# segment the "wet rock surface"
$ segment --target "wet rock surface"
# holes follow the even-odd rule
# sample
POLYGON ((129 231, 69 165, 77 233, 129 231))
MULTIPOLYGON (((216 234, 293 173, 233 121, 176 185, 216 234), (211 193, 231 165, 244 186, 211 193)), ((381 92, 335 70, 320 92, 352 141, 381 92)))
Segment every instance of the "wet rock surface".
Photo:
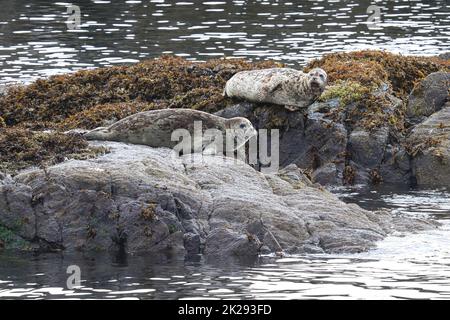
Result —
MULTIPOLYGON (((355 205, 346 204, 324 189, 314 186, 294 164, 275 174, 264 174, 237 160, 215 156, 186 156, 176 159, 171 150, 109 142, 94 144, 110 148, 110 153, 94 159, 82 160, 71 160, 44 169, 30 169, 13 177, 6 175, 0 176, 0 225, 22 241, 25 248, 39 250, 124 251, 128 253, 156 253, 168 251, 188 255, 202 253, 208 256, 222 258, 232 256, 254 256, 262 252, 354 252, 368 249, 402 223, 392 223, 394 218, 387 212, 369 212, 355 205)), ((418 220, 414 222, 421 228, 434 227, 429 223, 418 220)))

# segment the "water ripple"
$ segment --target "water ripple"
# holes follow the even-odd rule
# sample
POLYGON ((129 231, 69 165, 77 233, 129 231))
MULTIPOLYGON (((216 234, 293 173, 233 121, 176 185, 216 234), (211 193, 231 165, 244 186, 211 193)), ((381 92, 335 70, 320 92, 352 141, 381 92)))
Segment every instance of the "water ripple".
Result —
POLYGON ((384 49, 405 54, 434 55, 448 50, 450 11, 444 0, 419 3, 408 1, 377 1, 383 10, 382 21, 376 30, 368 30, 367 25, 369 0, 361 1, 305 1, 298 3, 283 0, 262 2, 257 0, 241 1, 124 1, 95 1, 81 7, 81 25, 79 30, 68 30, 66 22, 69 16, 67 9, 69 3, 61 2, 46 4, 36 0, 4 0, 0 14, 0 83, 17 82, 28 82, 36 78, 54 74, 74 71, 87 67, 97 67, 131 63, 166 53, 170 53, 196 60, 205 60, 212 57, 240 57, 252 59, 272 59, 284 61, 294 66, 302 66, 309 60, 330 52, 366 49, 384 49))
POLYGON ((433 215, 443 223, 442 227, 436 230, 407 235, 389 236, 374 249, 365 253, 345 255, 312 255, 278 258, 262 257, 255 262, 229 261, 225 263, 206 261, 186 261, 169 258, 158 260, 153 257, 124 257, 120 259, 102 255, 87 257, 64 255, 42 255, 34 257, 3 253, 0 257, 0 298, 11 299, 23 298, 30 299, 197 299, 335 299, 446 299, 450 297, 450 236, 449 206, 450 194, 444 190, 416 191, 373 190, 353 192, 341 190, 338 194, 346 200, 369 206, 378 206, 396 209, 398 213, 418 216, 433 215), (66 267, 72 264, 80 265, 82 272, 82 286, 68 290, 66 286, 66 267))

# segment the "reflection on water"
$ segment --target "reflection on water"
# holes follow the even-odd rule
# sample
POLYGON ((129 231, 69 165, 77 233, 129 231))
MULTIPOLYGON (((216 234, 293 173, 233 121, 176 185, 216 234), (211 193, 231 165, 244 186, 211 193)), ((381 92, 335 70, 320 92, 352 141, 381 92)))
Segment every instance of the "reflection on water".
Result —
POLYGON ((434 55, 449 49, 449 37, 450 7, 447 0, 421 0, 375 1, 381 7, 382 21, 373 31, 367 28, 369 0, 307 0, 301 1, 279 0, 188 1, 140 0, 134 1, 88 0, 70 1, 81 7, 81 29, 69 31, 66 23, 69 16, 67 9, 68 3, 43 0, 2 0, 0 15, 0 83, 22 81, 28 81, 32 78, 84 68, 134 62, 166 53, 178 55, 197 60, 203 60, 213 57, 245 57, 253 59, 274 59, 297 65, 328 52, 366 48, 384 49, 409 54, 434 55))
POLYGON ((6 254, 0 255, 0 298, 28 298, 41 299, 45 298, 154 299, 224 298, 249 299, 367 299, 450 298, 450 220, 450 193, 443 191, 410 191, 406 192, 384 191, 358 192, 362 195, 341 191, 340 196, 348 201, 353 201, 369 207, 376 206, 392 208, 400 214, 421 215, 433 215, 444 224, 440 229, 407 236, 397 235, 391 236, 379 243, 377 248, 366 253, 347 255, 316 255, 294 256, 281 259, 262 257, 255 261, 230 261, 218 264, 210 261, 187 262, 168 257, 160 257, 156 262, 154 257, 129 257, 118 259, 106 256, 84 257, 77 256, 43 255, 34 257, 6 254), (71 290, 66 289, 67 267, 73 264, 80 265, 82 273, 81 287, 71 290))

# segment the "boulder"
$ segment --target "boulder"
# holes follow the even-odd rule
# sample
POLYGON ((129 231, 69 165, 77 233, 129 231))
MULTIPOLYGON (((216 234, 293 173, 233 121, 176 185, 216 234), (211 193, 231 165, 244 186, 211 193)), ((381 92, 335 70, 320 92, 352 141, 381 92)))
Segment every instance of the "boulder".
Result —
POLYGON ((409 96, 406 115, 410 123, 415 124, 422 122, 428 117, 442 108, 448 100, 450 84, 450 72, 436 72, 430 74, 423 80, 416 85, 409 96))
MULTIPOLYGON (((255 256, 261 252, 354 252, 368 249, 396 228, 390 213, 366 211, 356 205, 346 204, 321 187, 315 187, 296 165, 291 165, 275 174, 264 174, 237 160, 220 156, 187 155, 178 158, 172 150, 110 142, 91 142, 97 146, 108 148, 110 152, 95 159, 71 160, 43 169, 28 169, 13 177, 2 174, 0 181, 0 231, 5 230, 23 242, 28 249, 78 251, 86 252, 113 251, 132 253, 159 253, 168 252, 179 255, 202 254, 220 259, 232 256, 255 256)), ((9 237, 2 240, 2 245, 8 247, 9 237)), ((418 223, 423 227, 432 224, 418 223)))
POLYGON ((401 144, 387 144, 385 150, 384 158, 382 164, 378 168, 380 182, 402 186, 409 186, 413 184, 412 179, 411 159, 408 153, 405 149, 401 144))
POLYGON ((299 155, 293 163, 304 168, 308 168, 316 169, 331 162, 342 162, 344 159, 348 141, 348 132, 343 124, 334 121, 325 117, 325 113, 315 112, 309 114, 306 122, 304 136, 306 147, 303 153, 296 149, 299 155))
POLYGON ((407 141, 410 147, 413 157, 412 166, 413 172, 417 185, 431 187, 450 187, 450 102, 448 102, 443 109, 435 113, 422 123, 414 127, 407 141))
POLYGON ((230 118, 237 117, 241 117, 250 118, 255 108, 255 104, 250 102, 242 102, 221 110, 215 113, 214 114, 221 117, 229 119, 230 118))
POLYGON ((381 164, 384 157, 385 151, 389 136, 389 129, 386 127, 382 127, 372 131, 368 131, 361 128, 357 128, 350 133, 348 144, 348 151, 351 159, 357 164, 366 168, 374 168, 381 164))
POLYGON ((322 166, 316 170, 312 174, 312 180, 317 183, 323 186, 334 186, 342 184, 343 174, 342 176, 343 170, 343 165, 339 167, 334 163, 330 162, 322 166))

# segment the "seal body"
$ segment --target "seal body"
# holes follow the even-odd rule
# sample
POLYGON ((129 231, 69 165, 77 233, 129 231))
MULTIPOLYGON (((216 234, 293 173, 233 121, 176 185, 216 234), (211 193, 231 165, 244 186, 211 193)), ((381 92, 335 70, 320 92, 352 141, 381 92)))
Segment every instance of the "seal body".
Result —
POLYGON ((227 119, 204 112, 190 109, 162 109, 137 113, 120 120, 108 127, 101 127, 85 133, 84 136, 89 140, 104 140, 146 145, 153 147, 157 147, 176 148, 180 151, 189 152, 202 152, 206 150, 210 153, 214 154, 223 149, 223 145, 226 141, 225 137, 221 140, 217 137, 219 133, 225 136, 227 131, 231 132, 238 143, 234 145, 233 150, 243 145, 249 139, 256 134, 256 131, 248 119, 239 117, 235 118, 227 119))
POLYGON ((327 81, 327 73, 322 69, 316 68, 307 73, 289 68, 272 68, 259 70, 237 72, 226 84, 224 92, 224 96, 239 98, 252 102, 271 103, 279 105, 283 105, 288 109, 294 111, 308 106, 314 102, 321 94, 325 88, 327 81))

